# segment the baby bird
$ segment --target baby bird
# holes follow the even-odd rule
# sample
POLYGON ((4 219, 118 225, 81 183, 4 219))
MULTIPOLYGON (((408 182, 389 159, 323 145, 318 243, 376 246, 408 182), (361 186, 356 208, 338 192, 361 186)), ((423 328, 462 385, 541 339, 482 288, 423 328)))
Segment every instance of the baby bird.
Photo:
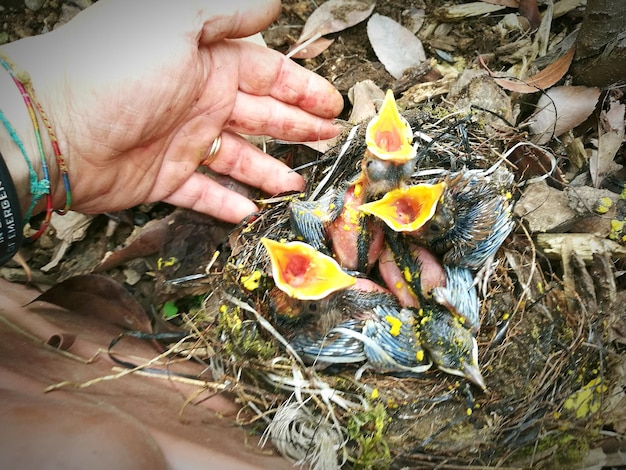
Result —
POLYGON ((497 175, 503 177, 498 183, 484 171, 470 170, 446 177, 447 189, 443 196, 444 204, 452 215, 453 224, 449 229, 441 232, 425 230, 417 234, 418 240, 426 244, 432 252, 441 257, 442 261, 445 265, 466 267, 478 271, 492 258, 513 229, 512 209, 508 192, 514 176, 503 168, 497 175))
POLYGON ((275 287, 269 293, 270 310, 273 315, 274 322, 292 346, 306 362, 322 365, 361 362, 367 359, 363 344, 360 338, 365 322, 375 306, 395 301, 393 295, 368 279, 358 279, 347 274, 334 259, 313 249, 310 245, 297 241, 285 243, 263 238, 262 243, 269 255, 275 287))
POLYGON ((404 288, 410 292, 414 299, 409 298, 403 309, 411 311, 415 315, 416 340, 427 352, 434 365, 444 372, 465 377, 483 389, 486 388, 478 363, 477 343, 474 334, 479 330, 479 300, 471 271, 467 268, 446 266, 439 267, 446 275, 441 283, 438 269, 433 264, 437 264, 435 257, 425 254, 423 246, 416 251, 410 243, 406 243, 407 236, 391 232, 387 238, 387 244, 398 272, 402 273, 402 279, 391 277, 386 273, 394 273, 393 264, 389 260, 384 268, 381 263, 379 270, 388 285, 392 284, 398 289, 404 288), (439 284, 429 289, 425 289, 425 280, 431 285, 439 280, 439 284), (428 271, 424 275, 424 266, 428 271), (436 273, 433 278, 430 272, 436 273))
MULTIPOLYGON (((430 249, 435 255, 440 256, 445 265, 461 266, 479 270, 496 252, 514 227, 509 199, 503 192, 504 183, 495 184, 493 180, 482 171, 467 171, 448 176, 438 183, 420 184, 394 190, 379 200, 360 206, 360 210, 380 218, 394 231, 404 233, 430 249)), ((512 173, 509 179, 505 178, 508 187, 512 181, 512 173)))
POLYGON ((402 187, 410 178, 415 166, 416 148, 412 145, 413 133, 410 125, 399 112, 391 91, 389 90, 377 115, 369 122, 365 134, 366 148, 361 163, 361 170, 356 177, 341 188, 333 188, 316 201, 293 201, 290 211, 290 220, 294 233, 318 250, 331 253, 344 268, 366 272, 372 267, 381 251, 383 238, 379 222, 360 211, 359 206, 380 197, 392 189, 402 187))

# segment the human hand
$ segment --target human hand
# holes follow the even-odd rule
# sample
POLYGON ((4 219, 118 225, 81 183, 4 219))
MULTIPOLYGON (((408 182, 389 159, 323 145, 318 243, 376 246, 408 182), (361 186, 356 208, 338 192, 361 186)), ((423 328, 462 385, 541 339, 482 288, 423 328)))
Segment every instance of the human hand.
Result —
MULTIPOLYGON (((280 12, 279 0, 239 0, 218 3, 210 0, 161 1, 147 0, 100 0, 62 27, 46 35, 21 40, 3 47, 15 64, 30 73, 35 91, 52 123, 69 168, 75 210, 88 213, 112 211, 147 202, 162 201, 203 212, 234 223, 257 209, 250 200, 225 188, 197 170, 218 135, 222 134, 222 146, 209 168, 270 193, 303 188, 303 179, 284 165, 256 148, 236 133, 271 136, 285 140, 308 141, 333 137, 340 129, 331 122, 344 105, 340 95, 326 80, 273 51, 240 39, 266 28, 280 12)), ((55 207, 63 207, 65 195, 59 178, 52 185, 55 207)))

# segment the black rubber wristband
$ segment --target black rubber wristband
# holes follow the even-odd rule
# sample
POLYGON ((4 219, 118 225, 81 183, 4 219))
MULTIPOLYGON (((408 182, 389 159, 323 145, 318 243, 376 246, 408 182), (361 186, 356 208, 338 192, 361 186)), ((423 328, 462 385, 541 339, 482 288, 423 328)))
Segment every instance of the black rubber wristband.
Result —
POLYGON ((14 184, 6 164, 0 153, 0 265, 4 264, 16 254, 22 242, 23 236, 23 225, 20 204, 14 184))

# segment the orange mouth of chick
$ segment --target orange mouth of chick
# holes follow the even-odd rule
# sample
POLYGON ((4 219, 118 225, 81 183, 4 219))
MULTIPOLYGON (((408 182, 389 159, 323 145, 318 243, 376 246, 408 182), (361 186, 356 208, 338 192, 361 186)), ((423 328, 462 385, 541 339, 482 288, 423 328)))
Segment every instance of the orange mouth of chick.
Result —
POLYGON ((397 163, 405 163, 416 156, 416 149, 411 145, 413 138, 413 132, 408 122, 403 118, 398 109, 392 91, 388 90, 378 115, 373 118, 368 125, 366 132, 366 141, 367 149, 374 155, 382 160, 386 160, 393 161, 397 163))
POLYGON ((344 272, 337 262, 332 258, 319 252, 306 243, 295 241, 286 243, 282 243, 262 237, 261 241, 268 252, 272 267, 272 273, 276 286, 291 297, 302 300, 320 300, 332 293, 350 287, 356 283, 356 279, 344 272))
POLYGON ((411 232, 419 229, 432 218, 436 211, 437 205, 443 194, 446 184, 442 182, 437 184, 420 184, 394 190, 389 192, 379 200, 364 204, 357 208, 363 212, 372 215, 381 219, 392 229, 397 232, 411 232))

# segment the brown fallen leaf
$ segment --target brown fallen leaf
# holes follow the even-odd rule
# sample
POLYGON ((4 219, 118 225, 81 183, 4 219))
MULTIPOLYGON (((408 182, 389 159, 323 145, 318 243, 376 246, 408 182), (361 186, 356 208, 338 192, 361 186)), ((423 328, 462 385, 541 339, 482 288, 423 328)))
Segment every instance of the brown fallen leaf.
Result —
POLYGON ((137 258, 151 255, 157 253, 162 247, 166 240, 168 233, 170 224, 175 216, 175 212, 163 218, 152 220, 141 227, 137 227, 126 242, 124 247, 116 251, 107 254, 98 266, 92 272, 97 273, 106 271, 116 267, 130 260, 137 258))
POLYGON ((295 58, 312 58, 313 51, 317 51, 317 55, 331 45, 328 39, 315 45, 311 44, 306 47, 307 52, 301 51, 297 53, 291 52, 306 41, 316 36, 320 37, 325 35, 342 31, 363 21, 371 14, 376 4, 375 2, 366 0, 329 0, 316 9, 309 17, 306 22, 299 38, 293 46, 288 50, 288 55, 295 58), (306 55, 307 57, 301 56, 301 53, 306 55), (326 44, 326 48, 321 47, 326 44))
POLYGON ((575 49, 573 46, 569 51, 539 72, 525 80, 521 80, 512 78, 500 77, 489 69, 482 56, 478 57, 479 63, 494 79, 496 83, 506 90, 521 93, 534 93, 549 88, 561 80, 568 71, 574 56, 575 49))
POLYGON ((527 19, 532 29, 536 29, 540 26, 542 18, 537 5, 537 0, 519 0, 519 6, 518 10, 520 15, 527 19))
POLYGON ((330 39, 316 35, 308 40, 290 49, 286 56, 298 59, 308 59, 316 57, 333 44, 335 39, 330 39))
POLYGON ((550 185, 558 189, 563 189, 565 185, 565 179, 563 173, 556 163, 556 159, 548 152, 537 146, 531 144, 525 145, 518 145, 515 138, 509 143, 511 151, 507 159, 516 166, 515 172, 517 179, 526 183, 538 181, 544 179, 548 181, 550 185))
POLYGON ((54 286, 36 298, 31 302, 44 301, 71 310, 86 316, 96 317, 108 322, 130 330, 148 333, 152 332, 151 322, 142 306, 121 284, 106 276, 93 274, 74 276, 54 286))
POLYGON ((529 119, 530 123, 529 130, 533 137, 533 142, 537 144, 542 145, 572 129, 585 121, 594 110, 601 92, 598 88, 579 86, 560 86, 549 88, 539 99, 536 106, 537 110, 529 119))

